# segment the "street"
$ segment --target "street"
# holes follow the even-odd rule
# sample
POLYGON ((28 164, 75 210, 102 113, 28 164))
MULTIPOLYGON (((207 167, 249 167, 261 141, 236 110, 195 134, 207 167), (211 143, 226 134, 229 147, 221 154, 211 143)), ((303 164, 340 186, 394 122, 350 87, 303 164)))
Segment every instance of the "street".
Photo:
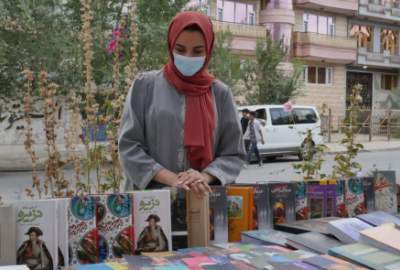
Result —
MULTIPOLYGON (((298 161, 296 157, 286 157, 284 158, 279 158, 273 161, 269 161, 264 163, 263 167, 259 168, 257 164, 251 165, 247 168, 242 170, 237 182, 244 183, 252 183, 274 181, 280 181, 301 180, 301 175, 295 173, 295 171, 292 167, 292 164, 298 161)), ((360 153, 357 159, 364 166, 362 172, 365 176, 375 168, 381 170, 396 170, 397 180, 400 184, 400 150, 393 150, 391 151, 384 151, 366 152, 360 153)), ((1 185, 0 195, 5 201, 23 198, 22 194, 24 189, 30 186, 31 180, 31 172, 27 171, 22 172, 0 172, 0 187, 1 185)), ((334 155, 330 154, 326 154, 326 161, 323 166, 323 172, 329 174, 334 163, 333 161, 334 155)), ((70 169, 65 172, 67 179, 71 179, 73 173, 70 169)), ((43 172, 39 173, 42 177, 43 172)))

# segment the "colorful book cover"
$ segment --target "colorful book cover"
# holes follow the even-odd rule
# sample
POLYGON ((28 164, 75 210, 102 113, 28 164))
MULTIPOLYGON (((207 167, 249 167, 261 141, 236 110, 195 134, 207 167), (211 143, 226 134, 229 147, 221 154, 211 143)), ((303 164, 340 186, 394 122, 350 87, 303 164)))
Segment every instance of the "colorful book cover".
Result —
POLYGON ((134 235, 133 226, 132 205, 133 201, 132 194, 112 194, 108 195, 100 195, 96 196, 96 220, 98 232, 98 248, 99 262, 102 262, 119 258, 121 258, 125 255, 129 255, 134 253, 134 235))
POLYGON ((53 270, 57 269, 58 263, 58 245, 57 222, 57 204, 55 200, 39 200, 35 201, 20 201, 15 203, 16 214, 17 222, 16 227, 17 259, 16 264, 25 264, 31 269, 40 269, 53 270))
POLYGON ((175 250, 186 248, 188 247, 187 219, 186 196, 186 191, 182 189, 174 188, 170 188, 171 200, 171 213, 172 235, 172 249, 175 250))
POLYGON ((265 230, 273 228, 273 220, 270 203, 269 196, 269 190, 267 184, 257 184, 253 186, 254 196, 253 194, 254 202, 253 220, 254 224, 253 229, 256 230, 265 230))
POLYGON ((374 181, 375 199, 375 204, 376 210, 381 210, 393 214, 397 214, 397 195, 396 178, 395 171, 375 171, 374 174, 375 183, 374 181))
POLYGON ((364 193, 363 180, 362 178, 350 178, 346 180, 345 181, 346 184, 345 189, 345 199, 346 207, 349 217, 353 217, 357 215, 366 213, 367 211, 365 207, 364 193))
POLYGON ((310 206, 310 215, 311 219, 320 218, 324 217, 325 215, 325 195, 326 197, 325 190, 325 186, 319 184, 319 182, 315 182, 317 183, 308 183, 307 187, 308 199, 308 203, 310 206))
POLYGON ((57 222, 58 228, 57 227, 58 235, 58 264, 59 268, 65 267, 71 264, 69 253, 70 253, 69 249, 68 238, 68 215, 69 199, 57 199, 57 216, 58 224, 57 222))
POLYGON ((171 224, 171 211, 170 190, 152 190, 150 191, 136 191, 133 193, 134 203, 133 208, 134 216, 135 250, 138 252, 151 252, 172 251, 171 224))
POLYGON ((309 219, 309 210, 307 196, 307 186, 305 182, 299 182, 297 183, 296 184, 296 220, 305 220, 309 219))
POLYGON ((295 195, 295 183, 269 183, 270 200, 270 204, 272 209, 273 215, 273 219, 274 225, 288 222, 292 222, 296 220, 295 209, 296 200, 295 195))
POLYGON ((228 225, 227 204, 228 204, 226 191, 225 187, 221 186, 212 186, 212 193, 209 194, 210 220, 210 239, 211 243, 217 242, 228 242, 228 225))
POLYGON ((0 205, 0 265, 14 265, 16 261, 16 249, 15 242, 16 244, 15 234, 16 222, 14 209, 13 209, 12 205, 0 205))
POLYGON ((375 211, 375 198, 374 181, 374 177, 362 177, 363 181, 364 195, 365 207, 368 213, 369 212, 375 211))
POLYGON ((384 251, 382 251, 369 245, 357 243, 334 248, 329 251, 330 255, 343 258, 347 260, 361 265, 367 267, 371 269, 378 269, 393 270, 400 269, 400 255, 398 255, 384 251))
POLYGON ((346 208, 345 199, 345 181, 343 180, 337 180, 336 187, 336 216, 339 217, 344 218, 348 217, 348 213, 346 208))
POLYGON ((253 213, 254 191, 252 187, 236 186, 227 186, 228 212, 228 220, 229 218, 228 229, 229 231, 228 236, 229 242, 236 242, 240 241, 240 234, 242 231, 246 231, 250 230, 254 227, 253 222, 253 213))
POLYGON ((98 262, 98 242, 96 222, 96 199, 92 196, 76 196, 71 199, 69 205, 69 215, 68 219, 69 231, 69 247, 71 251, 70 255, 71 265, 82 264, 92 264, 98 262))

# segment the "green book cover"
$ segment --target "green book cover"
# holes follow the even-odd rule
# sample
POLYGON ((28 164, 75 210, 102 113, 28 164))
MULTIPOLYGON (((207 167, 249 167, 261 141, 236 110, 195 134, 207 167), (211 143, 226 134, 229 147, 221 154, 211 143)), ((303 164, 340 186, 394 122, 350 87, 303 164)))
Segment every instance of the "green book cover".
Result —
POLYGON ((363 244, 352 244, 339 247, 333 248, 329 251, 329 254, 335 256, 343 258, 372 269, 381 270, 387 270, 400 269, 400 255, 396 255, 388 252, 382 251, 371 246, 363 244))

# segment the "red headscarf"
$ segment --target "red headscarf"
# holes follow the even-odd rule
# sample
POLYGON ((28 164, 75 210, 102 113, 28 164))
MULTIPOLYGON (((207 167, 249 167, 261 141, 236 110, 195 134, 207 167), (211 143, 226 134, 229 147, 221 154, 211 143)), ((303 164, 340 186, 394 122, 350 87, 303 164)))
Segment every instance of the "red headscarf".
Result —
POLYGON ((211 57, 214 40, 214 34, 211 21, 208 17, 198 12, 183 12, 176 15, 171 22, 168 31, 168 39, 169 59, 164 68, 164 73, 166 78, 176 89, 184 94, 186 98, 186 105, 184 129, 184 145, 187 151, 187 156, 192 168, 200 170, 205 168, 212 160, 212 139, 215 122, 213 100, 211 92, 211 87, 214 77, 207 72, 208 63, 211 57), (192 76, 188 77, 183 76, 176 68, 173 61, 173 51, 175 43, 180 33, 186 28, 191 25, 195 25, 199 27, 203 34, 205 40, 206 58, 202 69, 192 76))

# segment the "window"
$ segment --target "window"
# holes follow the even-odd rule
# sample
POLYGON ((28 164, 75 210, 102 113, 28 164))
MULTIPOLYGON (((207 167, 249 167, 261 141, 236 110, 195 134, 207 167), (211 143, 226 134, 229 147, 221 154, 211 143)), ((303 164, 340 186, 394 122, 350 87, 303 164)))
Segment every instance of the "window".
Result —
POLYGON ((270 111, 272 121, 272 125, 290 125, 294 124, 293 117, 291 113, 287 112, 284 111, 283 108, 271 108, 270 111))
POLYGON ((334 35, 335 32, 334 21, 333 17, 314 15, 316 14, 303 13, 303 18, 304 32, 308 32, 317 33, 325 35, 334 35))
POLYGON ((317 122, 317 115, 316 115, 314 110, 313 109, 303 108, 295 108, 292 113, 293 113, 294 118, 294 122, 297 124, 313 124, 317 122))
POLYGON ((309 66, 305 68, 304 77, 304 81, 305 81, 311 84, 324 84, 328 85, 333 83, 333 68, 329 67, 321 67, 309 66))
POLYGON ((256 24, 255 11, 255 5, 246 3, 229 0, 217 0, 217 19, 221 21, 231 22, 245 24, 256 24))
POLYGON ((397 77, 396 75, 388 74, 382 74, 381 77, 381 88, 385 90, 394 90, 396 87, 397 89, 397 77))

